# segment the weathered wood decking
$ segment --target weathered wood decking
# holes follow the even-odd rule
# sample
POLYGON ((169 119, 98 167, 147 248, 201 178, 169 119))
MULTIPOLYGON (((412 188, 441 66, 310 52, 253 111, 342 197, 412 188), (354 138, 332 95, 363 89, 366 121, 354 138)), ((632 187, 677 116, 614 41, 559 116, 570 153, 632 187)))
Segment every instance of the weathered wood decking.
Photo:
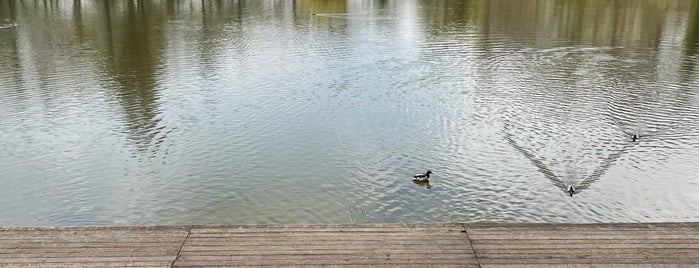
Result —
POLYGON ((323 266, 336 267, 532 267, 551 266, 574 267, 699 267, 699 223, 650 223, 644 224, 387 224, 351 225, 269 225, 233 226, 125 227, 0 228, 0 267, 243 267, 248 266, 303 267, 323 266))

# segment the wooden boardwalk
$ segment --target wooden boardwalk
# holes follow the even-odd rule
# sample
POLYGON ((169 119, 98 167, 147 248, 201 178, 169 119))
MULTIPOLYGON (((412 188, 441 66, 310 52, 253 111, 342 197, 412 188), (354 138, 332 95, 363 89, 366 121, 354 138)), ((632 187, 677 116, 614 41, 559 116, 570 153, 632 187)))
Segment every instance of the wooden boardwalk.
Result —
POLYGON ((276 225, 218 226, 132 227, 0 228, 0 267, 293 267, 551 267, 699 267, 699 223, 649 223, 643 224, 390 224, 346 225, 276 225))

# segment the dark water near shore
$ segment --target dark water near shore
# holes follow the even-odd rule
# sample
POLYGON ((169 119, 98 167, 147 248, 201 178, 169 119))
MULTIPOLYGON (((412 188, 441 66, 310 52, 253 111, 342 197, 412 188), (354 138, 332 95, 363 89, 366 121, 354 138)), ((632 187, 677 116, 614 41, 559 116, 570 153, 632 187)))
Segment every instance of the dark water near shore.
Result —
POLYGON ((80 225, 407 222, 475 222, 480 221, 583 222, 699 221, 699 0, 557 1, 102 1, 0 1, 0 225, 80 225), (410 175, 430 169, 434 172, 430 189, 412 183, 410 175), (571 198, 564 190, 571 183, 579 192, 571 198), (640 135, 639 142, 630 141, 634 132, 640 135))

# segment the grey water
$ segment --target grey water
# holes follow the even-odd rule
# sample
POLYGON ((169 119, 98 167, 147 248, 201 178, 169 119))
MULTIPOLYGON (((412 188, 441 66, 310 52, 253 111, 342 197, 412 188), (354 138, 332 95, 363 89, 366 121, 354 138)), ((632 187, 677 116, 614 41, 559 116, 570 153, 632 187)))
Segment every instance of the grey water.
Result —
POLYGON ((571 1, 567 0, 355 1, 351 0, 245 1, 44 1, 0 0, 0 226, 73 225, 208 224, 414 222, 622 222, 699 221, 699 9, 697 0, 653 0, 571 1), (429 185, 412 183, 412 174, 432 170, 429 185), (573 184, 578 192, 571 197, 565 190, 573 184))

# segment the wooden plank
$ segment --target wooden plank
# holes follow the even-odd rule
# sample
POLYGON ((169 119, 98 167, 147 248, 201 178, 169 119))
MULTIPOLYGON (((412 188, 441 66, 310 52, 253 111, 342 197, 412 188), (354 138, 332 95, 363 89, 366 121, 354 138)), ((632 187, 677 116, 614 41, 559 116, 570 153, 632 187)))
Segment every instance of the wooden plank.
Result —
POLYGON ((403 266, 407 265, 423 267, 432 265, 465 267, 478 265, 461 224, 421 225, 379 225, 320 226, 310 225, 271 226, 253 227, 249 226, 237 227, 218 226, 214 228, 207 226, 193 228, 174 266, 219 266, 223 267, 240 266, 314 265, 371 266, 403 266))
POLYGON ((392 258, 372 259, 367 259, 359 258, 355 259, 343 258, 316 259, 270 260, 243 260, 239 261, 221 260, 206 260, 184 261, 178 260, 173 267, 188 267, 211 266, 229 267, 250 266, 274 266, 299 265, 385 265, 392 265, 401 266, 409 264, 416 265, 461 265, 464 267, 472 267, 476 264, 468 264, 458 260, 428 259, 415 257, 411 259, 396 259, 392 258))
POLYGON ((592 265, 603 266, 622 264, 632 266, 640 264, 657 265, 655 264, 686 265, 699 264, 699 225, 695 223, 665 223, 657 224, 486 224, 466 225, 467 232, 482 267, 513 267, 535 265, 567 266, 577 264, 587 267, 592 265))
POLYGON ((44 258, 6 258, 0 259, 0 263, 76 263, 99 262, 141 262, 164 261, 172 261, 172 256, 147 256, 143 257, 137 256, 131 257, 66 257, 44 258))
MULTIPOLYGON (((406 263, 395 264, 389 263, 353 264, 342 263, 340 264, 335 264, 324 262, 322 263, 306 263, 301 265, 292 263, 280 265, 278 264, 267 264, 257 263, 251 264, 239 263, 233 267, 267 267, 274 268, 278 267, 291 268, 310 268, 314 267, 333 268, 365 268, 369 267, 376 268, 392 268, 396 267, 405 268, 429 268, 433 267, 438 268, 475 268, 480 267, 476 264, 456 264, 434 263, 418 263, 420 264, 406 263)), ((197 262, 195 263, 184 263, 181 265, 176 264, 174 267, 198 267, 202 268, 209 267, 232 267, 225 264, 228 263, 212 262, 197 262)))
POLYGON ((62 228, 0 228, 0 267, 170 267, 175 260, 179 249, 185 240, 189 227, 68 227, 62 228))
POLYGON ((368 229, 377 228, 391 228, 395 229, 404 228, 414 228, 418 229, 423 228, 456 228, 458 229, 463 228, 463 224, 459 223, 430 223, 426 224, 420 223, 366 223, 362 224, 340 224, 336 225, 330 224, 266 224, 244 225, 192 225, 192 231, 200 229, 243 229, 268 228, 272 229, 289 228, 320 229, 342 229, 353 228, 357 229, 362 228, 368 229))
POLYGON ((79 229, 47 229, 43 230, 34 228, 25 230, 20 229, 0 230, 0 233, 8 235, 74 235, 78 234, 83 235, 100 235, 104 236, 113 235, 156 235, 160 236, 177 235, 188 232, 188 229, 177 228, 157 229, 147 228, 145 227, 141 229, 111 229, 111 227, 104 227, 104 230, 94 229, 93 228, 85 230, 79 229))
POLYGON ((0 247, 3 245, 9 245, 20 244, 24 241, 35 244, 48 243, 56 243, 67 244, 72 243, 76 244, 83 243, 102 243, 127 244, 129 243, 134 244, 151 243, 172 244, 182 240, 186 235, 176 238, 161 239, 157 238, 123 238, 119 237, 107 238, 92 238, 88 239, 84 238, 66 238, 56 237, 52 238, 50 237, 38 239, 26 238, 27 239, 5 240, 0 240, 0 247))
POLYGON ((53 249, 64 249, 68 250, 75 249, 94 248, 98 249, 101 248, 122 249, 145 248, 161 248, 170 246, 173 243, 182 242, 181 238, 178 240, 174 240, 170 242, 94 242, 58 242, 49 240, 44 242, 30 241, 32 242, 24 241, 26 242, 19 241, 11 243, 0 243, 0 252, 10 249, 23 249, 30 250, 53 249))
POLYGON ((696 230, 697 226, 682 224, 667 224, 660 226, 655 226, 647 224, 630 225, 626 224, 593 225, 587 224, 533 224, 530 226, 524 225, 511 227, 509 224, 496 224, 498 223, 490 225, 467 224, 465 225, 469 230, 486 231, 550 231, 576 229, 577 230, 608 231, 679 231, 696 230))
POLYGON ((368 227, 359 225, 349 226, 335 226, 331 225, 325 226, 297 226, 293 225, 276 227, 254 226, 240 226, 218 227, 211 227, 205 226, 197 227, 193 227, 192 233, 203 232, 250 232, 261 231, 284 232, 373 232, 404 232, 408 231, 413 232, 447 232, 463 230, 463 225, 457 224, 446 226, 433 226, 429 225, 413 226, 374 226, 368 227))
POLYGON ((611 259, 607 258, 603 259, 589 258, 517 258, 513 259, 479 259, 482 266, 499 264, 497 265, 526 264, 582 264, 599 266, 615 264, 691 264, 698 268, 699 261, 690 259, 676 259, 654 258, 629 258, 611 259))
POLYGON ((498 244, 505 245, 528 244, 588 244, 592 243, 597 244, 699 244, 699 239, 608 239, 604 239, 471 239, 471 241, 474 245, 479 244, 498 244))
POLYGON ((587 240, 610 239, 635 239, 639 240, 656 239, 674 239, 699 240, 699 234, 695 235, 665 235, 661 234, 635 235, 633 236, 615 233, 611 234, 597 234, 575 233, 566 234, 558 233, 509 233, 507 234, 477 235, 469 235, 470 238, 475 239, 505 239, 509 240, 522 239, 563 240, 575 239, 576 240, 587 240))
MULTIPOLYGON (((474 268, 479 267, 474 265, 452 264, 426 264, 402 264, 398 265, 394 264, 372 264, 368 265, 364 264, 333 264, 308 264, 300 265, 286 264, 281 267, 288 268, 310 268, 314 267, 331 268, 365 268, 369 267, 380 268, 394 268, 396 267, 405 268, 474 268)), ((213 263, 197 263, 196 265, 186 266, 187 267, 199 267, 203 268, 208 267, 227 267, 219 264, 213 263)), ((275 268, 281 266, 272 264, 273 265, 263 265, 257 264, 255 265, 238 265, 235 267, 264 267, 275 268)), ((181 266, 174 266, 177 267, 183 267, 181 266)))
POLYGON ((609 263, 602 263, 591 265, 593 264, 585 263, 582 264, 578 263, 566 263, 564 264, 481 264, 481 268, 578 268, 601 267, 628 268, 696 268, 696 265, 692 264, 647 264, 635 263, 631 264, 609 263))
POLYGON ((477 223, 465 224, 468 230, 477 229, 502 229, 511 230, 520 229, 531 230, 542 229, 546 230, 555 229, 568 229, 572 228, 577 229, 609 229, 613 230, 636 229, 660 229, 664 228, 669 229, 689 229, 696 230, 699 226, 699 222, 661 222, 657 223, 596 223, 574 224, 541 223, 477 223))
POLYGON ((665 229, 659 230, 655 229, 643 230, 621 230, 605 229, 601 230, 597 229, 577 228, 572 228, 559 228, 547 230, 545 229, 514 229, 506 230, 500 229, 496 230, 484 229, 469 229, 469 234, 487 234, 510 233, 541 233, 545 232, 564 233, 572 231, 582 233, 593 233, 606 234, 611 233, 632 234, 636 233, 641 234, 651 233, 664 234, 690 234, 695 233, 695 230, 689 229, 665 229))
POLYGON ((500 236, 558 236, 562 237, 587 236, 606 236, 611 237, 624 236, 628 236, 628 239, 635 239, 655 237, 661 236, 667 238, 679 237, 681 239, 695 239, 699 238, 699 233, 691 231, 600 231, 582 230, 571 229, 567 230, 545 231, 538 230, 534 231, 521 230, 515 231, 499 231, 495 232, 491 231, 483 232, 473 231, 469 231, 469 236, 475 239, 479 237, 500 236))
POLYGON ((220 251, 222 250, 213 251, 181 252, 180 257, 212 256, 277 256, 300 255, 331 255, 336 256, 341 255, 350 256, 354 255, 371 256, 402 256, 406 255, 417 256, 428 256, 432 255, 447 256, 462 258, 474 258, 469 251, 463 250, 415 250, 344 250, 340 249, 334 250, 321 249, 312 251, 294 250, 260 251, 220 251))
POLYGON ((699 250, 683 248, 584 248, 580 249, 576 248, 557 248, 535 249, 528 248, 524 249, 479 249, 478 253, 482 255, 491 254, 515 254, 519 253, 536 254, 566 254, 582 252, 586 254, 597 254, 600 256, 604 256, 614 254, 632 253, 637 254, 639 253, 644 254, 685 254, 688 256, 695 256, 699 257, 699 250))
POLYGON ((125 228, 113 227, 104 227, 100 228, 92 227, 86 227, 84 228, 77 227, 73 228, 20 228, 0 229, 0 240, 35 238, 39 239, 44 237, 55 238, 53 237, 64 238, 75 238, 79 237, 98 238, 120 237, 127 238, 163 238, 180 237, 187 234, 189 229, 181 227, 161 227, 159 228, 145 227, 138 228, 134 227, 125 228))
POLYGON ((614 249, 619 248, 632 249, 636 248, 655 249, 668 249, 672 248, 681 249, 699 249, 699 243, 682 243, 678 242, 672 243, 603 243, 595 243, 595 241, 589 241, 573 243, 569 241, 565 243, 528 243, 516 242, 516 240, 510 240, 511 243, 474 243, 474 248, 480 252, 484 250, 493 249, 505 250, 512 249, 558 249, 562 248, 573 249, 614 249))
POLYGON ((295 236, 248 236, 243 235, 239 236, 207 237, 189 237, 190 239, 203 242, 216 242, 223 241, 243 243, 247 241, 258 241, 262 240, 279 241, 331 241, 345 241, 349 242, 354 241, 418 241, 426 239, 445 241, 446 243, 450 243, 458 241, 462 241, 467 238, 465 235, 461 236, 403 236, 395 235, 391 236, 385 235, 373 235, 363 236, 351 235, 319 236, 303 236, 299 235, 295 236))
POLYGON ((156 267, 163 268, 171 266, 171 261, 156 261, 154 262, 100 262, 78 263, 71 263, 68 265, 64 263, 0 263, 0 268, 10 267, 17 268, 27 267, 38 268, 63 268, 67 267, 78 268, 86 268, 117 267, 139 267, 143 268, 150 267, 156 267))
POLYGON ((369 246, 355 245, 351 246, 341 245, 291 245, 269 246, 261 247, 257 246, 241 247, 237 245, 233 245, 217 246, 213 247, 209 246, 191 246, 187 245, 182 248, 183 252, 199 252, 197 251, 214 252, 220 251, 229 252, 238 252, 242 253, 246 251, 251 252, 258 252, 262 251, 266 252, 277 251, 287 251, 291 250, 296 251, 301 251, 336 250, 374 250, 378 251, 381 250, 418 252, 447 251, 470 252, 471 249, 464 246, 457 245, 450 247, 437 247, 422 244, 424 245, 416 245, 406 246, 402 245, 380 246, 369 246))
POLYGON ((461 263, 463 259, 463 253, 430 254, 400 253, 370 252, 353 252, 331 253, 316 252, 310 253, 305 253, 291 252, 289 253, 272 253, 254 254, 240 255, 236 254, 230 255, 183 255, 177 260, 186 261, 204 260, 207 261, 219 261, 228 260, 235 261, 258 260, 304 260, 309 259, 320 260, 343 259, 379 259, 383 260, 388 259, 414 259, 419 258, 423 260, 456 260, 461 263))
POLYGON ((101 258, 120 257, 131 257, 135 258, 148 257, 174 256, 177 254, 177 250, 170 250, 167 252, 159 251, 155 252, 153 251, 133 251, 129 252, 123 251, 96 251, 89 249, 79 252, 40 252, 22 253, 0 254, 0 259, 21 258, 36 258, 40 259, 57 258, 89 257, 101 258))
POLYGON ((51 232, 74 232, 78 231, 81 232, 98 232, 102 233, 107 232, 127 232, 131 233, 138 232, 149 232, 153 233, 157 232, 180 231, 188 231, 192 226, 114 226, 104 227, 92 226, 74 227, 68 226, 64 227, 58 226, 60 227, 0 227, 0 233, 11 232, 15 231, 24 233, 33 231, 42 233, 51 232))
MULTIPOLYGON (((352 246, 353 245, 378 246, 396 245, 397 244, 409 246, 410 245, 425 245, 425 240, 407 239, 400 240, 396 239, 383 239, 373 238, 369 240, 356 239, 352 240, 314 239, 311 237, 300 239, 285 239, 265 238, 238 240, 236 239, 222 239, 219 241, 212 239, 205 239, 207 240, 192 238, 188 239, 187 246, 205 246, 214 247, 234 244, 242 247, 247 246, 302 245, 322 245, 335 244, 352 246)), ((430 245, 437 246, 460 245, 464 245, 464 239, 434 240, 430 240, 430 245)))
POLYGON ((0 267, 168 267, 172 264, 178 267, 282 266, 379 267, 478 267, 497 267, 562 266, 567 267, 656 265, 699 267, 699 223, 599 224, 480 224, 397 224, 339 225, 281 225, 211 226, 143 227, 89 227, 29 228, 0 228, 0 267))
POLYGON ((464 230, 462 224, 439 224, 433 225, 428 225, 348 225, 344 226, 330 225, 295 225, 267 226, 263 225, 259 226, 219 226, 215 227, 209 226, 204 226, 194 227, 191 231, 192 235, 212 233, 236 234, 243 233, 263 233, 267 234, 278 233, 404 233, 408 234, 413 233, 457 233, 464 230))
POLYGON ((499 254, 482 254, 478 253, 478 260, 491 259, 600 259, 598 260, 607 259, 638 259, 642 258, 651 259, 682 259, 687 260, 696 259, 696 256, 688 256, 681 253, 665 253, 661 254, 647 253, 611 253, 602 255, 583 251, 576 252, 572 251, 567 253, 534 253, 524 252, 499 254))
POLYGON ((374 232, 370 231, 364 232, 288 232, 263 232, 228 232, 206 233, 191 233, 190 237, 204 238, 211 237, 217 238, 230 237, 257 237, 261 236, 272 237, 276 236, 283 237, 313 236, 324 237, 343 236, 350 237, 354 236, 359 237, 363 237, 377 235, 388 237, 396 236, 400 237, 402 236, 410 238, 417 237, 430 237, 439 236, 447 238, 451 236, 454 237, 466 236, 458 232, 412 232, 408 231, 402 232, 374 232))
POLYGON ((271 240, 258 243, 248 240, 240 242, 236 241, 211 241, 203 243, 194 239, 188 239, 185 247, 191 249, 194 247, 212 247, 223 248, 232 245, 238 248, 256 248, 290 246, 306 246, 310 247, 319 246, 336 246, 359 247, 398 247, 422 247, 429 246, 437 248, 452 247, 454 246, 467 248, 466 239, 460 240, 453 240, 447 241, 439 240, 433 243, 431 240, 381 240, 363 241, 359 240, 341 241, 326 240, 322 241, 306 239, 292 240, 271 240))
POLYGON ((276 229, 266 228, 234 228, 230 229, 216 228, 214 229, 209 228, 203 229, 192 230, 191 234, 195 235, 204 234, 218 234, 263 233, 267 234, 282 233, 360 233, 364 234, 369 233, 426 233, 430 234, 435 233, 457 233, 464 229, 462 228, 451 228, 447 229, 441 228, 349 228, 345 229, 333 228, 310 229, 298 228, 280 228, 276 229))
POLYGON ((152 234, 142 235, 138 234, 128 235, 102 235, 98 234, 94 235, 69 234, 63 235, 53 235, 49 234, 43 235, 4 235, 0 238, 0 242, 7 240, 39 240, 56 239, 70 241, 93 240, 103 240, 108 239, 110 240, 115 239, 120 241, 131 240, 148 240, 152 239, 169 240, 175 240, 172 238, 179 238, 186 235, 186 232, 181 234, 170 235, 152 234))

